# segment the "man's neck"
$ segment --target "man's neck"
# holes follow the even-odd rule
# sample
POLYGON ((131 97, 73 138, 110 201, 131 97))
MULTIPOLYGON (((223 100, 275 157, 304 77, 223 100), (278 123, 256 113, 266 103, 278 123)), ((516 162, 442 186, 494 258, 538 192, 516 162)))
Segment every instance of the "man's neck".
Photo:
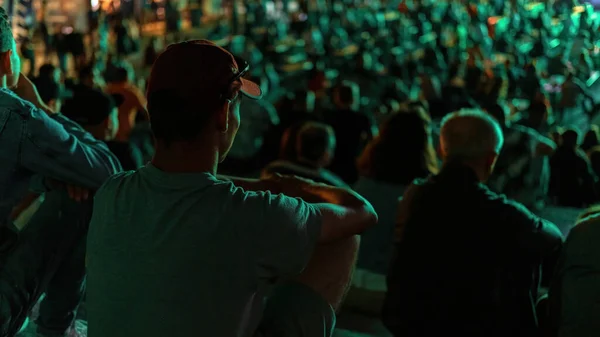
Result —
POLYGON ((184 145, 183 146, 175 145, 167 146, 157 144, 155 155, 152 160, 152 164, 159 169, 165 172, 172 173, 194 173, 207 172, 216 175, 218 163, 218 153, 214 150, 208 151, 205 149, 192 148, 184 145))

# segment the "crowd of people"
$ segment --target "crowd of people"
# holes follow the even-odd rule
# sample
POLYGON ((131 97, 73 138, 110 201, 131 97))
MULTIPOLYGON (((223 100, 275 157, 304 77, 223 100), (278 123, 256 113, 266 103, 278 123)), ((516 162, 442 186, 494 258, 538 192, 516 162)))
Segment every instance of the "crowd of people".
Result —
POLYGON ((600 214, 600 135, 595 87, 600 63, 598 48, 600 20, 592 7, 567 0, 535 5, 519 1, 415 1, 304 1, 291 15, 273 16, 262 1, 248 1, 243 25, 219 22, 207 32, 208 40, 185 39, 179 31, 162 39, 141 39, 130 21, 101 15, 69 66, 68 57, 47 44, 47 63, 22 75, 21 58, 6 13, 0 13, 0 230, 0 336, 77 336, 73 323, 77 317, 87 320, 89 336, 334 336, 337 314, 350 309, 384 324, 387 336, 592 336, 596 332, 598 251, 595 241, 600 214), (579 213, 566 224, 552 221, 549 210, 579 213))

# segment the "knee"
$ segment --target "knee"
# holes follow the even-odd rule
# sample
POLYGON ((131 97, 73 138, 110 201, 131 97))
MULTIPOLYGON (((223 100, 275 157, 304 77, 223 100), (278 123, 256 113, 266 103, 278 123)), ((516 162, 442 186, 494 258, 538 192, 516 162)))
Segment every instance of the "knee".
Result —
POLYGON ((296 280, 312 288, 322 296, 337 310, 340 306, 350 284, 359 249, 360 241, 360 237, 358 235, 335 242, 318 246, 315 250, 311 259, 308 265, 301 275, 296 280))

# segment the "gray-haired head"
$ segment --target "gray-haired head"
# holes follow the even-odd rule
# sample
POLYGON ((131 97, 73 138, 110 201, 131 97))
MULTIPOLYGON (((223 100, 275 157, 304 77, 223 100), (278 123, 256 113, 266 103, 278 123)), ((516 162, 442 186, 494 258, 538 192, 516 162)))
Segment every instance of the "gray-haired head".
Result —
POLYGON ((502 130, 499 124, 495 119, 485 112, 474 109, 465 109, 451 114, 445 117, 442 122, 440 139, 441 153, 444 159, 471 160, 475 160, 493 154, 498 155, 503 145, 504 139, 502 130))

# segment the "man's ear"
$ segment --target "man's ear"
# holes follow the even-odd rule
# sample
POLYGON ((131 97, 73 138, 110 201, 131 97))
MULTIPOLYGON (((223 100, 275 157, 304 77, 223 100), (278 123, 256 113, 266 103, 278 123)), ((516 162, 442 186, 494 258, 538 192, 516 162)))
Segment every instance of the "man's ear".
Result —
POLYGON ((494 152, 493 152, 489 154, 486 159, 486 165, 491 169, 493 169, 496 163, 498 156, 499 155, 494 152))
POLYGON ((217 114, 217 127, 220 132, 224 133, 228 131, 228 124, 229 112, 230 104, 232 104, 231 100, 227 99, 224 104, 221 105, 217 114))
POLYGON ((12 64, 11 57, 13 52, 12 48, 7 51, 2 53, 0 53, 0 61, 2 65, 4 72, 5 73, 1 75, 13 75, 12 64))

